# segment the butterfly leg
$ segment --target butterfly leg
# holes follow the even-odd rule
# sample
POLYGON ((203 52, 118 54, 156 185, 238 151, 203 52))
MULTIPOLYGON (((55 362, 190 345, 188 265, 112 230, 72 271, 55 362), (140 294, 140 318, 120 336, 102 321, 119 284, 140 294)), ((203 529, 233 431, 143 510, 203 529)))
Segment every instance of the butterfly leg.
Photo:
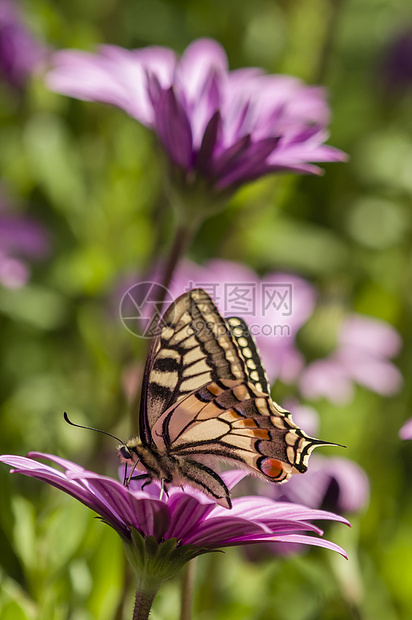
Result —
POLYGON ((138 465, 139 461, 136 461, 133 466, 129 475, 126 478, 127 472, 127 467, 126 465, 125 472, 124 486, 128 487, 130 485, 130 481, 133 480, 141 480, 147 478, 149 478, 149 480, 146 484, 151 481, 151 477, 150 474, 144 473, 146 474, 132 475, 135 470, 137 465, 138 465))
POLYGON ((131 480, 147 480, 141 485, 141 490, 143 490, 145 486, 146 486, 152 482, 152 478, 150 474, 138 474, 140 475, 130 476, 128 477, 125 484, 127 486, 129 486, 131 480))
POLYGON ((148 478, 150 478, 150 475, 146 473, 142 474, 141 474, 134 476, 132 476, 131 480, 142 480, 148 478))
POLYGON ((166 478, 161 478, 161 488, 160 492, 159 499, 162 500, 164 494, 168 497, 169 497, 167 487, 166 488, 166 483, 168 483, 172 481, 166 478))
POLYGON ((132 479, 145 479, 146 477, 146 481, 143 484, 141 488, 142 491, 145 487, 146 486, 152 482, 152 479, 150 475, 148 474, 142 474, 140 475, 139 475, 132 479))

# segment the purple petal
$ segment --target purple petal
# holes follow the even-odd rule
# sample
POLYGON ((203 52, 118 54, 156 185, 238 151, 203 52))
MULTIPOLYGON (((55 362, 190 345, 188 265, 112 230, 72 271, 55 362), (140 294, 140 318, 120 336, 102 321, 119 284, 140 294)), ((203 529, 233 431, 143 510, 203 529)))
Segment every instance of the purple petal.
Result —
POLYGON ((284 158, 279 158, 279 163, 274 163, 268 164, 266 169, 265 174, 274 173, 282 173, 307 174, 316 175, 320 176, 324 174, 324 170, 316 165, 311 164, 299 163, 295 163, 292 161, 288 161, 286 157, 284 158))
POLYGON ((102 46, 96 54, 71 50, 56 52, 52 58, 53 68, 45 79, 50 89, 80 99, 104 102, 118 106, 145 125, 152 126, 154 119, 153 108, 148 94, 147 83, 147 72, 153 72, 156 76, 163 89, 170 87, 176 63, 176 57, 172 50, 160 47, 150 47, 140 50, 130 51, 114 46, 102 46))
POLYGON ((204 132, 197 158, 197 167, 200 172, 206 175, 211 175, 211 167, 214 150, 219 139, 219 135, 221 134, 221 118, 220 113, 218 110, 210 119, 204 132))
MULTIPOLYGON (((366 507, 369 501, 369 492, 370 486, 368 477, 364 470, 356 463, 348 459, 340 457, 329 457, 331 458, 320 457, 321 466, 327 470, 329 478, 338 488, 338 496, 333 506, 333 508, 339 512, 358 512, 366 507)), ((328 504, 328 498, 326 495, 326 501, 328 504)), ((328 507, 331 507, 330 502, 328 507)))
MULTIPOLYGON (((348 525, 350 523, 343 517, 327 511, 311 509, 306 506, 287 502, 276 502, 269 498, 254 496, 237 498, 230 513, 234 515, 241 514, 244 518, 251 519, 267 518, 269 516, 281 519, 290 519, 294 521, 325 520, 332 520, 341 522, 348 525)), ((214 514, 219 514, 220 507, 218 507, 214 514)))
POLYGON ((29 218, 0 214, 0 249, 7 253, 16 254, 32 258, 42 258, 46 256, 49 250, 49 241, 45 228, 35 221, 29 218))
POLYGON ((165 538, 176 538, 180 539, 190 535, 192 530, 196 531, 199 523, 214 509, 214 504, 201 504, 196 498, 181 492, 170 497, 168 504, 172 516, 169 528, 166 533, 165 538))
POLYGON ((217 177, 221 176, 225 170, 228 170, 235 165, 238 160, 249 147, 251 139, 249 135, 245 135, 236 142, 228 147, 223 149, 214 159, 212 171, 213 175, 217 177))
POLYGON ((234 538, 240 538, 259 534, 267 534, 270 530, 262 524, 253 523, 241 518, 223 516, 221 517, 211 518, 199 524, 194 532, 183 538, 183 544, 192 544, 200 546, 205 546, 209 548, 216 548, 222 545, 222 541, 228 541, 234 538))
POLYGON ((358 383, 379 394, 386 396, 390 396, 396 394, 401 388, 403 383, 403 379, 399 370, 392 364, 388 361, 377 360, 373 359, 360 359, 351 355, 341 360, 342 366, 346 368, 349 375, 358 383))
POLYGON ((358 314, 352 314, 346 318, 339 335, 339 344, 346 349, 359 348, 373 355, 380 357, 392 357, 398 354, 402 345, 402 341, 396 329, 384 321, 364 315, 358 314))
POLYGON ((70 477, 74 479, 79 479, 84 484, 88 483, 89 488, 100 501, 105 502, 110 510, 126 523, 136 528, 145 536, 154 536, 158 541, 163 537, 170 523, 170 511, 167 505, 160 500, 144 497, 136 497, 124 486, 116 480, 90 472, 86 472, 81 474, 72 473, 70 477))
POLYGON ((45 61, 47 52, 46 48, 37 41, 24 23, 18 11, 18 3, 7 0, 1 0, 0 7, 0 69, 3 78, 7 80, 9 84, 18 89, 24 89, 30 76, 39 70, 45 61))
POLYGON ((202 89, 198 95, 198 99, 191 102, 185 95, 185 100, 187 105, 187 109, 193 134, 193 144, 196 151, 200 147, 207 127, 210 121, 219 109, 221 102, 221 77, 213 70, 206 78, 202 89))
POLYGON ((205 84, 211 74, 218 75, 225 75, 228 68, 227 58, 224 49, 215 41, 211 39, 198 39, 189 45, 182 56, 176 70, 176 82, 182 89, 189 103, 198 100, 204 93, 205 84))
POLYGON ((399 432, 399 435, 401 439, 406 440, 412 439, 412 418, 411 418, 402 426, 399 432))
POLYGON ((262 543, 273 542, 274 536, 287 536, 293 534, 297 534, 308 531, 313 532, 318 535, 322 535, 323 531, 305 522, 298 522, 294 523, 288 520, 284 521, 278 520, 277 528, 267 533, 262 533, 258 531, 251 531, 246 534, 236 534, 234 531, 233 535, 229 534, 227 538, 221 537, 219 545, 221 547, 235 546, 254 543, 262 543))
MULTIPOLYGON (((129 531, 124 522, 103 503, 97 498, 86 488, 76 481, 67 479, 64 473, 45 465, 24 457, 19 457, 7 455, 0 456, 0 461, 8 464, 15 468, 13 472, 29 476, 45 482, 62 490, 76 499, 99 514, 118 531, 127 536, 129 531)), ((74 464, 70 464, 75 468, 74 464)))
POLYGON ((221 170, 221 177, 217 186, 222 189, 243 181, 254 179, 265 174, 267 170, 266 159, 275 148, 279 141, 279 137, 270 137, 251 144, 242 152, 242 156, 238 158, 235 162, 230 163, 221 170))
POLYGON ((0 251, 0 282, 5 288, 14 289, 20 288, 26 284, 30 277, 30 272, 27 266, 22 261, 2 255, 0 251))
POLYGON ((287 534, 289 535, 274 536, 272 541, 277 542, 291 543, 296 544, 296 543, 301 544, 316 546, 326 548, 335 551, 341 555, 346 559, 348 559, 346 552, 341 547, 334 543, 323 539, 311 536, 307 536, 298 534, 287 534))
MULTIPOLYGON (((47 459, 63 467, 68 471, 73 472, 86 472, 87 470, 81 466, 68 460, 58 456, 47 453, 40 452, 34 451, 28 452, 28 457, 33 458, 47 459)), ((24 456, 20 458, 25 458, 24 456)))
POLYGON ((300 381, 300 389, 303 396, 310 399, 322 397, 326 397, 332 402, 338 404, 343 404, 349 402, 353 396, 353 387, 346 371, 337 360, 330 358, 315 361, 308 365, 303 372, 300 381))
POLYGON ((221 473, 220 476, 223 480, 230 491, 233 488, 250 473, 245 470, 238 470, 232 470, 221 473))
POLYGON ((192 133, 188 117, 180 101, 178 100, 172 87, 167 90, 162 92, 155 107, 155 116, 156 126, 159 137, 168 153, 175 164, 179 165, 186 170, 191 169, 193 152, 192 145, 192 133))

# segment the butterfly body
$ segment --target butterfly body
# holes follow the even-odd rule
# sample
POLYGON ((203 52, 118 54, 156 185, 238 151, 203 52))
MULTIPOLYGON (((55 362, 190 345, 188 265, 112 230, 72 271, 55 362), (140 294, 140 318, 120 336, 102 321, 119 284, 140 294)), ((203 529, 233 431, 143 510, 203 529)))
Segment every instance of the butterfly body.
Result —
POLYGON ((245 468, 250 472, 272 482, 285 482, 292 474, 306 471, 308 458, 313 448, 326 443, 309 437, 293 423, 290 414, 271 399, 267 379, 254 342, 247 334, 247 325, 239 318, 223 319, 209 296, 201 289, 195 289, 179 297, 166 311, 159 326, 159 335, 153 340, 145 368, 140 415, 140 437, 131 440, 119 450, 122 458, 136 468, 146 470, 148 479, 161 479, 163 484, 190 485, 201 490, 227 508, 232 507, 229 492, 221 477, 214 470, 216 460, 224 460, 245 468))
POLYGON ((145 474, 137 476, 146 478, 148 483, 155 479, 161 480, 163 487, 167 490, 168 485, 181 486, 187 484, 199 488, 208 495, 214 498, 216 502, 231 509, 231 503, 229 491, 220 476, 202 462, 183 457, 175 457, 148 446, 143 445, 139 439, 135 438, 126 443, 126 448, 129 454, 129 458, 122 457, 124 461, 138 465, 139 471, 143 468, 145 474))

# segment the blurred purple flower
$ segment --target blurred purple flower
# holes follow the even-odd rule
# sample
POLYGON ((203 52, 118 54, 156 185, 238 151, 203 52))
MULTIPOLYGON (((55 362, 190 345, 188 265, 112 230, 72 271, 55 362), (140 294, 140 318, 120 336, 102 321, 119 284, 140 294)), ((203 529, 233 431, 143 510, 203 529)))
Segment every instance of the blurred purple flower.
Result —
POLYGON ((410 23, 406 28, 396 33, 387 44, 384 49, 380 60, 379 73, 380 82, 385 88, 388 94, 401 93, 412 87, 412 26, 410 23))
POLYGON ((318 508, 323 508, 341 513, 356 513, 364 509, 369 504, 369 480, 364 470, 356 463, 349 459, 341 457, 329 457, 317 454, 311 462, 310 475, 304 475, 300 485, 293 485, 293 488, 287 490, 289 501, 301 503, 309 507, 318 508))
MULTIPOLYGON (((207 180, 207 187, 217 190, 233 190, 245 183, 272 172, 292 172, 318 174, 321 170, 310 162, 344 161, 345 156, 342 152, 324 143, 328 136, 326 129, 330 117, 324 89, 305 85, 298 79, 285 75, 268 75, 256 68, 228 71, 228 61, 223 48, 214 40, 200 39, 190 44, 180 59, 170 48, 150 47, 134 50, 105 45, 96 54, 73 50, 58 51, 53 57, 53 67, 46 80, 52 90, 81 99, 105 102, 118 106, 156 133, 172 163, 183 174, 185 186, 193 186, 199 177, 207 180)), ((205 185, 203 181, 201 188, 204 195, 205 185)))
MULTIPOLYGON (((128 488, 116 480, 86 470, 76 464, 53 455, 38 453, 30 453, 29 458, 10 455, 1 455, 0 460, 13 468, 13 472, 21 473, 44 481, 62 490, 93 510, 109 525, 115 529, 126 543, 132 543, 134 529, 143 537, 153 537, 158 544, 171 539, 176 539, 176 546, 184 550, 185 546, 198 547, 198 554, 224 547, 276 540, 285 543, 296 542, 328 548, 346 556, 345 552, 334 543, 321 539, 322 531, 310 521, 321 519, 348 523, 344 518, 326 511, 309 509, 296 504, 276 502, 266 497, 252 496, 234 499, 232 510, 218 506, 206 496, 192 488, 171 487, 161 500, 159 483, 151 483, 142 490, 142 482, 132 481, 128 488), (36 458, 49 460, 62 467, 64 471, 38 462, 36 458), (304 534, 310 531, 313 535, 304 534)), ((229 488, 233 487, 247 473, 236 470, 222 474, 229 488)))
POLYGON ((35 259, 39 259, 43 258, 47 255, 49 248, 49 243, 45 229, 40 224, 29 218, 24 216, 7 214, 0 208, 0 284, 8 288, 19 288, 25 284, 29 279, 30 273, 26 263, 22 258, 35 259))
POLYGON ((351 314, 343 322, 338 337, 338 344, 336 350, 328 357, 317 360, 311 363, 303 370, 300 380, 300 388, 303 395, 308 398, 327 397, 332 403, 343 404, 349 402, 353 396, 353 383, 357 383, 379 394, 386 396, 391 396, 399 391, 403 381, 401 372, 388 360, 399 352, 402 342, 397 330, 384 321, 358 314, 351 314))
POLYGON ((399 434, 400 438, 404 440, 408 440, 412 439, 412 418, 411 418, 402 426, 399 432, 399 434))
POLYGON ((212 260, 202 266, 186 260, 181 262, 174 275, 170 288, 171 295, 175 298, 186 291, 199 286, 205 289, 212 297, 223 317, 239 316, 247 322, 251 333, 256 339, 268 377, 271 382, 278 378, 289 383, 297 379, 304 366, 304 358, 295 345, 296 333, 313 312, 316 294, 314 288, 306 281, 295 275, 284 273, 269 273, 261 278, 252 270, 243 264, 224 260, 212 260))
POLYGON ((17 89, 23 89, 31 75, 40 68, 45 59, 46 53, 46 49, 32 35, 22 20, 16 6, 17 3, 9 0, 0 0, 0 71, 4 79, 17 89))

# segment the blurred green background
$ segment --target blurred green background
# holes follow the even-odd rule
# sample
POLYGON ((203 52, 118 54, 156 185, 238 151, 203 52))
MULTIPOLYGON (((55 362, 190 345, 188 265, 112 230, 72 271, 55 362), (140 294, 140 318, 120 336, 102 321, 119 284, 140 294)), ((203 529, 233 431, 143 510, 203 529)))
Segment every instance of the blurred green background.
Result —
MULTIPOLYGON (((102 41, 130 48, 154 44, 170 46, 180 52, 196 37, 213 36, 226 48, 231 68, 258 65, 273 73, 288 73, 328 87, 333 117, 330 142, 351 155, 348 164, 326 164, 324 178, 289 176, 265 178, 239 192, 224 211, 205 222, 190 250, 190 258, 199 262, 216 257, 242 261, 261 273, 282 268, 306 277, 319 290, 319 306, 333 317, 335 308, 363 313, 386 320, 399 330, 404 344, 396 363, 406 379, 403 390, 392 398, 383 398, 359 386, 349 405, 336 406, 323 399, 312 403, 321 415, 322 435, 349 446, 344 454, 361 465, 371 478, 371 500, 367 511, 351 518, 352 529, 339 526, 328 531, 328 538, 342 545, 350 555, 348 562, 329 551, 313 549, 304 555, 248 563, 237 549, 198 560, 194 617, 200 620, 347 620, 409 620, 412 616, 412 444, 399 440, 398 429, 412 413, 410 380, 412 369, 412 252, 412 70, 401 83, 388 83, 385 60, 389 44, 412 25, 410 0, 193 0, 101 0, 73 1, 32 0, 19 3, 24 22, 38 40, 55 49, 73 47, 91 50, 102 41)), ((130 426, 124 376, 143 355, 142 344, 122 327, 112 295, 124 274, 144 271, 153 252, 162 255, 174 228, 169 215, 157 248, 156 213, 163 203, 158 156, 153 135, 117 108, 72 100, 48 91, 40 77, 33 78, 23 92, 0 79, 0 178, 2 190, 14 204, 14 212, 28 215, 47 226, 52 247, 48 259, 32 264, 30 283, 19 289, 0 288, 0 453, 25 454, 30 450, 45 451, 69 458, 102 473, 117 474, 115 447, 109 439, 67 427, 61 415, 66 409, 75 420, 128 437, 130 426)), ((133 592, 118 536, 73 500, 33 480, 9 475, 7 466, 0 469, 0 620, 96 620, 130 618, 133 592)), ((164 585, 154 604, 152 620, 179 618, 178 581, 164 585)), ((323 346, 321 329, 318 338, 307 355, 314 357, 323 346)))

